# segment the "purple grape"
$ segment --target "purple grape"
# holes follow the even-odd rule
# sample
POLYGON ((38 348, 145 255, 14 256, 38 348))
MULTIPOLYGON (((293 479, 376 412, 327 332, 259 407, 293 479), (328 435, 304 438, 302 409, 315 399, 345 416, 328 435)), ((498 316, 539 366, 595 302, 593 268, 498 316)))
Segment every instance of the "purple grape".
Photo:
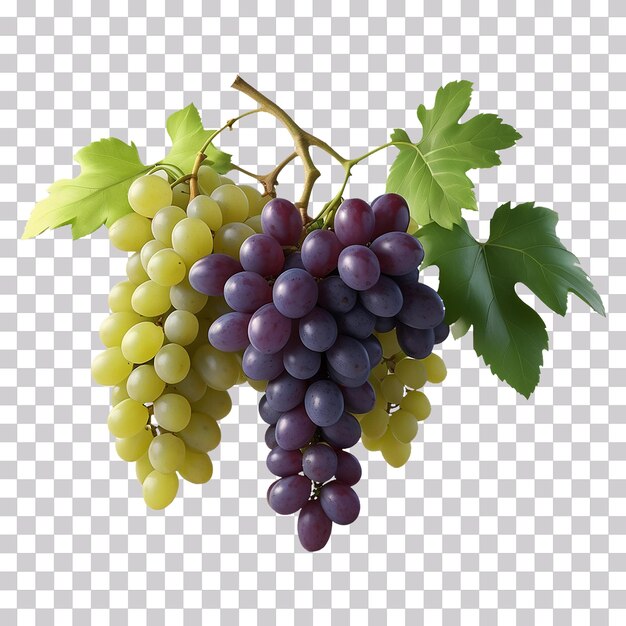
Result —
POLYGON ((218 253, 214 253, 204 257, 195 262, 190 269, 189 274, 189 281, 192 287, 199 292, 211 296, 222 296, 225 283, 233 274, 242 271, 242 267, 238 261, 227 255, 218 253))
POLYGON ((360 199, 347 199, 341 204, 336 213, 334 219, 334 228, 337 238, 344 246, 348 246, 356 244, 363 245, 370 242, 374 231, 375 217, 371 207, 364 201, 360 199))
POLYGON ((315 482, 323 483, 330 480, 334 476, 337 469, 337 455, 331 447, 321 443, 309 446, 302 455, 302 468, 305 475, 310 479, 315 482))
POLYGON ((317 352, 324 352, 330 348, 335 342, 338 334, 337 325, 334 317, 326 310, 316 306, 311 312, 302 318, 299 322, 299 335, 302 342, 306 347, 317 352))
POLYGON ((281 245, 271 236, 264 234, 255 234, 243 242, 240 251, 240 261, 244 270, 254 272, 264 277, 275 276, 279 274, 283 268, 285 258, 281 245))
POLYGON ((355 521, 359 515, 360 509, 360 502, 357 494, 350 486, 336 480, 323 485, 320 491, 320 503, 323 510, 330 520, 341 525, 346 525, 355 521))
POLYGON ((295 450, 285 450, 278 446, 269 451, 266 461, 266 464, 269 470, 276 476, 284 477, 297 474, 302 471, 302 454, 299 449, 295 450))
POLYGON ((356 303, 357 299, 357 293, 351 288, 347 286, 339 276, 334 275, 326 278, 318 284, 318 306, 319 306, 333 313, 345 313, 352 309, 356 303))
POLYGON ((351 337, 339 335, 336 342, 326 353, 328 365, 341 376, 353 381, 361 381, 354 385, 350 386, 357 386, 363 383, 367 380, 370 370, 370 364, 368 354, 364 346, 357 340, 351 337))
POLYGON ((335 370, 331 365, 327 365, 327 372, 330 379, 342 387, 357 388, 364 384, 367 380, 367 376, 352 377, 344 375, 335 370))
POLYGON ((227 304, 235 311, 247 313, 253 313, 262 306, 272 301, 272 290, 265 278, 258 274, 251 271, 244 271, 236 273, 228 279, 224 286, 224 296, 227 304))
POLYGON ((298 531, 298 536, 301 544, 307 551, 312 552, 321 550, 327 543, 330 537, 332 529, 332 522, 323 511, 319 500, 309 500, 302 508, 299 515, 297 527, 298 531))
POLYGON ((375 330, 380 333, 388 332, 395 328, 396 324, 396 319, 393 317, 386 318, 384 317, 376 317, 375 330))
POLYGON ((250 344, 245 350, 242 359, 242 370, 247 377, 254 380, 270 380, 275 378, 284 371, 283 360, 283 353, 280 351, 273 354, 267 354, 259 351, 250 344))
POLYGON ((209 343, 219 350, 226 352, 236 352, 244 349, 249 345, 248 330, 249 323, 252 316, 248 313, 232 312, 221 316, 211 324, 208 334, 209 343))
POLYGON ((294 334, 283 350, 283 364, 286 371, 295 378, 303 380, 307 380, 311 378, 319 371, 321 363, 321 356, 319 352, 312 351, 304 345, 297 334, 294 334))
POLYGON ((372 202, 372 210, 375 217, 374 238, 386 233, 395 231, 406 232, 410 221, 410 214, 408 206, 404 198, 398 194, 388 193, 380 196, 372 202))
POLYGON ((302 262, 307 271, 317 277, 323 277, 337 268, 337 263, 342 247, 334 232, 327 230, 314 230, 305 238, 301 248, 301 256, 302 262))
POLYGON ((396 284, 402 288, 409 285, 412 285, 418 282, 419 278, 419 270, 417 268, 405 274, 391 277, 396 283, 396 284))
POLYGON ((267 402, 272 409, 283 412, 291 410, 303 402, 307 387, 307 382, 292 377, 285 371, 276 378, 268 382, 266 393, 267 402))
POLYGON ((417 283, 409 287, 405 287, 403 291, 404 299, 403 307, 397 316, 397 319, 404 324, 413 328, 420 329, 434 328, 439 325, 443 321, 445 313, 443 302, 438 293, 429 286, 422 283, 417 283))
POLYGON ((422 359, 427 357, 433 350, 435 337, 432 329, 416 329, 401 323, 399 323, 396 328, 398 342, 403 351, 409 356, 416 359, 422 359))
POLYGON ((335 476, 337 480, 349 486, 355 485, 361 479, 362 473, 362 469, 359 460, 352 454, 344 450, 339 450, 337 453, 337 469, 335 473, 335 476))
POLYGON ((366 338, 360 340, 362 344, 365 348, 368 354, 371 370, 375 367, 381 362, 383 355, 383 351, 380 342, 375 335, 371 335, 366 338))
POLYGON ((261 221, 263 232, 277 240, 280 245, 287 246, 297 244, 300 238, 303 226, 301 216, 294 204, 287 200, 282 198, 274 198, 263 207, 261 215, 261 221))
POLYGON ((369 249, 378 259, 380 266, 380 271, 384 274, 392 276, 405 275, 416 269, 422 261, 424 257, 424 252, 423 248, 417 239, 413 236, 403 232, 390 232, 380 236, 373 241, 369 249))
POLYGON ((286 515, 294 513, 303 507, 309 499, 311 491, 311 481, 301 475, 297 474, 279 479, 272 484, 268 491, 268 502, 271 508, 276 512, 280 514, 286 515))
POLYGON ((306 269, 302 261, 301 253, 298 251, 293 251, 286 257, 284 262, 283 271, 287 271, 289 269, 306 269))
POLYGON ((281 314, 288 318, 295 319, 303 317, 313 309, 317 301, 318 295, 318 289, 316 281, 307 271, 299 269, 290 269, 278 276, 273 286, 273 303, 281 314))
POLYGON ((309 418, 302 404, 292 409, 285 412, 279 419, 276 425, 275 437, 277 442, 280 447, 286 450, 293 450, 301 448, 307 445, 311 440, 316 431, 317 427, 309 418))
POLYGON ((374 286, 367 290, 359 293, 359 298, 362 305, 369 311, 376 316, 389 318, 394 316, 401 310, 403 302, 402 292, 399 286, 390 278, 382 274, 378 281, 374 286))
POLYGON ((282 412, 276 411, 270 407, 268 403, 265 395, 263 395, 259 402, 259 414, 266 423, 270 425, 275 425, 282 414, 282 412))
MULTIPOLYGON (((334 424, 330 426, 322 428, 324 440, 331 444, 334 448, 349 448, 356 444, 359 440, 361 435, 361 427, 357 419, 350 413, 344 412, 338 421, 334 424)), ((276 438, 280 445, 278 437, 278 424, 277 427, 276 438)))
POLYGON ((340 387, 344 400, 345 411, 352 413, 361 415, 367 413, 373 409, 376 401, 376 395, 371 383, 367 381, 360 386, 356 387, 340 387))
POLYGON ((275 432, 276 428, 275 425, 270 425, 265 432, 265 442, 267 446, 271 449, 273 449, 278 446, 275 436, 275 432))
POLYGON ((344 397, 338 386, 332 380, 319 380, 310 385, 306 392, 304 403, 306 411, 312 422, 319 426, 328 426, 337 422, 343 413, 344 409, 344 397))
POLYGON ((280 313, 272 303, 263 306, 252 315, 248 328, 248 336, 251 344, 259 351, 265 354, 271 354, 279 352, 286 344, 291 334, 291 321, 280 313))
POLYGON ((336 320, 339 333, 359 339, 363 339, 369 336, 374 332, 376 317, 372 313, 365 309, 362 305, 357 303, 349 312, 337 315, 336 320))
POLYGON ((359 245, 353 245, 344 249, 340 254, 338 264, 339 275, 344 282, 350 287, 358 291, 363 291, 368 289, 377 283, 380 275, 380 264, 374 252, 369 248, 359 245))
POLYGON ((435 343, 438 344, 443 342, 449 336, 450 329, 449 325, 444 322, 439 323, 434 329, 435 343))

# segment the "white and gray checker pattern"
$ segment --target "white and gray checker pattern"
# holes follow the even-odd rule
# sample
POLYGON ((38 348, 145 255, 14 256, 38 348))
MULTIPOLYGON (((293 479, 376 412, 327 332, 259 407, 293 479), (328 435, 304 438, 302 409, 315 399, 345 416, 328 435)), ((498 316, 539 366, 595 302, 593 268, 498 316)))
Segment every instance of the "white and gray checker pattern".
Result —
MULTIPOLYGON (((626 624, 626 212, 626 3, 621 0, 416 0, 377 2, 310 0, 135 1, 3 0, 0 7, 0 625, 257 625, 380 624, 619 626, 626 624), (553 350, 546 354, 541 386, 528 402, 497 380, 475 358, 470 336, 443 344, 450 377, 428 392, 434 407, 405 469, 394 470, 359 446, 356 452, 364 463, 361 518, 350 528, 336 527, 328 549, 314 555, 302 551, 295 537, 295 517, 277 517, 266 505, 265 492, 271 478, 264 464, 263 426, 255 413, 256 394, 248 388, 235 392, 236 408, 225 422, 213 480, 205 487, 187 486, 167 512, 146 512, 132 469, 115 457, 106 426, 108 391, 91 384, 89 361, 100 348, 97 329, 107 310, 107 291, 124 273, 124 257, 110 248, 104 230, 74 243, 67 228, 29 241, 18 241, 32 206, 53 180, 73 175, 72 155, 89 141, 112 135, 135 142, 150 163, 160 158, 166 145, 165 116, 193 101, 201 109, 206 126, 213 128, 253 103, 228 87, 238 71, 343 153, 357 155, 386 141, 389 128, 405 127, 416 137, 418 103, 432 104, 436 88, 452 79, 469 78, 477 88, 470 111, 496 111, 524 135, 517 148, 503 152, 503 166, 475 174, 482 221, 471 220, 477 234, 488 235, 488 219, 499 202, 535 200, 560 212, 559 234, 589 272, 609 311, 606 320, 572 299, 571 314, 563 319, 537 304, 548 326, 553 350)), ((221 139, 242 166, 264 172, 290 151, 289 137, 269 116, 255 116, 221 139)), ((355 170, 350 194, 371 198, 381 193, 392 154, 380 154, 355 170)), ((316 151, 324 175, 313 193, 318 209, 342 180, 342 170, 316 151)), ((281 179, 280 193, 293 197, 303 174, 290 166, 281 179)))

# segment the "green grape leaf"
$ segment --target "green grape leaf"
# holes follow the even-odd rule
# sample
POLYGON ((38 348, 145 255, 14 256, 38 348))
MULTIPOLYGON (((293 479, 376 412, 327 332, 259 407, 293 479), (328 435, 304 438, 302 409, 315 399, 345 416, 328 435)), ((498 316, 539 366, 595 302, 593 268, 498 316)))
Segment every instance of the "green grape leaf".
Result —
MULTIPOLYGON (((172 141, 172 147, 162 162, 176 165, 186 174, 191 172, 198 152, 207 140, 215 131, 204 128, 198 111, 194 105, 190 104, 183 109, 169 116, 166 123, 166 129, 172 141)), ((206 157, 204 162, 210 165, 222 175, 231 169, 231 156, 215 147, 211 143, 205 151, 206 157)))
POLYGON ((483 243, 476 241, 470 233, 465 221, 449 230, 433 222, 420 228, 417 234, 425 250, 425 266, 437 265, 439 269, 439 292, 446 305, 446 321, 450 324, 458 324, 459 336, 473 325, 474 349, 497 376, 508 383, 528 398, 538 383, 544 350, 548 350, 548 337, 545 325, 540 316, 515 293, 515 284, 523 283, 550 308, 563 316, 567 311, 568 292, 572 292, 598 313, 605 315, 603 303, 575 256, 564 247, 556 234, 557 212, 528 203, 512 208, 508 203, 499 207, 491 220, 489 239, 483 243))
POLYGON ((477 210, 472 180, 465 173, 471 169, 492 167, 501 163, 497 151, 512 146, 521 136, 513 127, 503 123, 495 114, 479 114, 462 124, 458 122, 468 108, 471 100, 472 83, 468 81, 452 82, 438 90, 433 108, 428 110, 421 104, 416 111, 423 128, 422 139, 414 144, 405 130, 395 129, 390 138, 400 151, 391 167, 387 182, 387 190, 404 196, 417 223, 424 225, 433 221, 447 229, 461 222, 461 208, 477 210))
POLYGON ((134 179, 147 172, 151 168, 142 163, 135 144, 129 145, 115 138, 109 138, 94 142, 78 151, 74 158, 81 167, 81 172, 76 178, 59 180, 48 188, 49 196, 36 204, 26 225, 22 238, 32 238, 46 230, 71 224, 73 238, 79 238, 91 233, 104 224, 108 226, 131 210, 127 198, 128 190, 134 179))

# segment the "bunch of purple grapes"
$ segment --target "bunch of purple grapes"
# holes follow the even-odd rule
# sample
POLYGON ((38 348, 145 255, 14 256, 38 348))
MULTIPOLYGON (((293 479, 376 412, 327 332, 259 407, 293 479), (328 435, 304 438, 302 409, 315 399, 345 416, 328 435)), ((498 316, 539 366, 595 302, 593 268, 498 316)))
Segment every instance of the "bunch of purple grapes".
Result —
POLYGON ((278 478, 268 489, 268 503, 279 514, 299 513, 298 532, 302 547, 311 551, 322 549, 330 537, 332 522, 349 525, 359 516, 360 502, 353 488, 362 475, 358 459, 345 450, 358 442, 362 431, 355 416, 369 412, 377 401, 368 379, 372 369, 382 361, 382 347, 373 332, 386 332, 395 328, 400 346, 407 355, 423 359, 446 333, 443 304, 436 291, 418 282, 418 269, 424 250, 416 238, 406 233, 410 214, 404 199, 396 194, 384 194, 370 205, 359 199, 344 200, 334 216, 334 230, 313 230, 302 240, 302 221, 296 206, 283 198, 274 199, 263 208, 261 219, 263 234, 254 234, 241 245, 240 260, 216 253, 199 260, 191 269, 189 279, 194 288, 208 295, 223 295, 231 311, 218 318, 209 328, 209 341, 217 350, 242 353, 242 370, 249 379, 269 381, 259 404, 259 413, 268 426, 265 439, 270 450, 266 465, 278 478))

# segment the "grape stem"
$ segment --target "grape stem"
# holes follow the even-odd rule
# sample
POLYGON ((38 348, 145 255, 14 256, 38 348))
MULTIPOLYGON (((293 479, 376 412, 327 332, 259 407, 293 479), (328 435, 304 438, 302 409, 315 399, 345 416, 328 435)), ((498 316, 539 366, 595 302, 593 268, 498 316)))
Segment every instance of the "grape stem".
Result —
POLYGON ((343 157, 325 142, 304 130, 280 107, 248 83, 238 75, 232 85, 233 88, 247 95, 256 101, 262 111, 269 113, 281 122, 290 133, 293 139, 296 153, 302 160, 305 172, 304 187, 300 198, 296 205, 300 211, 302 219, 304 225, 311 221, 307 213, 311 192, 314 184, 321 174, 315 165, 310 154, 310 147, 315 146, 320 148, 332 156, 344 167, 348 160, 343 157))
POLYGON ((255 179, 264 186, 264 196, 268 195, 275 198, 275 188, 278 184, 278 176, 285 167, 298 156, 298 153, 294 151, 282 161, 271 171, 263 175, 251 172, 235 164, 231 163, 231 167, 236 170, 255 179))
POLYGON ((180 184, 181 184, 190 180, 192 176, 191 174, 187 174, 178 178, 173 182, 169 186, 173 189, 180 184))
POLYGON ((189 201, 193 200, 198 194, 198 172, 200 167, 206 156, 205 152, 214 139, 222 132, 227 129, 231 129, 236 122, 249 115, 255 114, 261 111, 263 109, 260 108, 248 111, 236 117, 229 120, 219 129, 213 132, 202 146, 197 154, 189 179, 190 191, 189 201))

